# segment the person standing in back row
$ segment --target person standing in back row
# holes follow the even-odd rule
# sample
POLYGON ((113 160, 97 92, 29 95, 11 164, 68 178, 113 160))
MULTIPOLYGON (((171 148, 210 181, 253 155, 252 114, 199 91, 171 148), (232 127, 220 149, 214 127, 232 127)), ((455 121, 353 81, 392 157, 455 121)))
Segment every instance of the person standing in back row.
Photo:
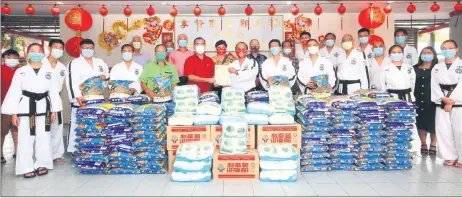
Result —
POLYGON ((407 44, 408 32, 404 29, 400 28, 396 30, 395 29, 394 35, 396 43, 401 46, 404 50, 403 62, 409 65, 416 65, 418 61, 418 56, 416 48, 411 46, 407 44))
MULTIPOLYGON (((266 61, 267 57, 259 52, 260 52, 260 44, 258 40, 256 39, 252 39, 249 43, 250 48, 250 52, 247 56, 247 58, 249 58, 255 60, 257 64, 259 73, 260 74, 262 67, 263 62, 266 61)), ((256 78, 256 89, 259 90, 264 90, 264 89, 261 84, 260 80, 257 75, 256 78)))
POLYGON ((308 46, 308 42, 311 38, 311 34, 309 32, 303 31, 305 32, 300 33, 300 42, 301 46, 297 45, 296 46, 296 57, 301 61, 305 59, 309 59, 310 57, 309 58, 308 46))
POLYGON ((169 56, 167 61, 172 64, 176 66, 177 69, 177 73, 179 77, 180 81, 177 85, 183 85, 187 84, 188 78, 185 74, 184 76, 185 63, 186 59, 193 55, 194 55, 194 51, 188 50, 187 46, 188 42, 188 38, 186 34, 181 34, 177 36, 178 49, 171 52, 169 56))
POLYGON ((144 65, 151 61, 150 60, 149 55, 142 52, 141 53, 142 45, 142 40, 140 36, 134 36, 131 43, 135 50, 133 58, 134 62, 144 67, 144 65))
POLYGON ((197 37, 194 41, 195 54, 186 59, 185 64, 185 68, 184 75, 188 77, 188 84, 193 84, 197 85, 200 90, 200 93, 205 93, 203 92, 211 91, 215 84, 215 80, 214 76, 215 70, 215 66, 213 60, 209 57, 205 55, 205 51, 206 41, 201 37, 197 37))

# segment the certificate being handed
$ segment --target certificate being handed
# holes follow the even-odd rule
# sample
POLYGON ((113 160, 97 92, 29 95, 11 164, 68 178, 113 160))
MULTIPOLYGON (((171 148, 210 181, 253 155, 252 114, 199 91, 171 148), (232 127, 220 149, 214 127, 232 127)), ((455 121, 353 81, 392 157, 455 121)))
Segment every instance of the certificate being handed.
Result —
POLYGON ((217 85, 224 86, 230 86, 231 84, 231 79, 229 71, 228 72, 229 65, 215 65, 215 80, 217 85))

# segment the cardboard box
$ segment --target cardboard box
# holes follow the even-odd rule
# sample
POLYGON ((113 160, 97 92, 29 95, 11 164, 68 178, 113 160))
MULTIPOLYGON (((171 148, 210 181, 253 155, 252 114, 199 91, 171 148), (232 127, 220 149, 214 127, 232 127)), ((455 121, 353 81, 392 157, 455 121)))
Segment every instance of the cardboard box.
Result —
POLYGON ((173 163, 175 159, 176 155, 176 150, 169 150, 168 153, 168 171, 171 173, 173 170, 173 163))
MULTIPOLYGON (((211 128, 211 141, 213 142, 216 147, 216 149, 219 149, 219 147, 221 140, 222 126, 220 125, 212 125, 211 128)), ((250 149, 255 149, 255 125, 249 125, 248 128, 248 133, 247 148, 250 149)))
POLYGON ((210 142, 210 126, 167 126, 167 150, 176 150, 179 146, 181 143, 190 142, 210 142))
POLYGON ((257 146, 258 148, 258 144, 273 143, 288 143, 292 144, 295 148, 300 149, 302 148, 301 142, 302 138, 301 137, 301 126, 298 124, 294 125, 261 125, 257 127, 257 146))
POLYGON ((214 154, 213 167, 212 172, 213 170, 213 179, 259 179, 259 158, 257 150, 253 149, 249 149, 248 154, 238 154, 234 155, 230 154, 220 154, 217 149, 214 154))

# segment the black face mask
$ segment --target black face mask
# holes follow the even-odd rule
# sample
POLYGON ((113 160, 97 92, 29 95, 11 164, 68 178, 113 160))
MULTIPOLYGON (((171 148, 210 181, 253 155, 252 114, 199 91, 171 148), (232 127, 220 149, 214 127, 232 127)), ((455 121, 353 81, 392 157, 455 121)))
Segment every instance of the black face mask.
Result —
POLYGON ((259 46, 251 46, 251 52, 254 53, 258 53, 259 51, 259 46))

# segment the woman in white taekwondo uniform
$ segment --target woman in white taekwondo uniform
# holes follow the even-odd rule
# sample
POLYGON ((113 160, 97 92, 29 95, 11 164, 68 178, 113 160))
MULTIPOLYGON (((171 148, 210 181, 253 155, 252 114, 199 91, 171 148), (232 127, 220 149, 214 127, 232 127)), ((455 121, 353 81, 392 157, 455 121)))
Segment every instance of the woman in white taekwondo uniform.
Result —
MULTIPOLYGON (((64 52, 64 42, 59 39, 51 39, 48 47, 51 54, 47 57, 42 59, 42 63, 49 65, 53 71, 53 77, 58 79, 54 85, 58 93, 60 93, 62 89, 67 72, 67 68, 58 59, 62 57, 64 52)), ((57 121, 52 123, 51 128, 51 141, 50 139, 52 150, 52 159, 59 163, 63 163, 66 161, 61 157, 64 153, 63 130, 63 120, 62 111, 57 112, 57 121)))
POLYGON ((255 82, 258 71, 258 65, 255 60, 246 57, 248 49, 247 43, 242 42, 238 42, 235 47, 235 51, 239 59, 231 63, 228 70, 231 75, 231 88, 243 89, 247 92, 253 90, 256 86, 255 82))
POLYGON ((272 57, 268 58, 262 65, 262 70, 259 75, 262 85, 265 89, 269 89, 268 80, 275 76, 284 76, 288 78, 290 82, 290 88, 295 84, 296 74, 295 69, 291 61, 287 58, 282 56, 280 52, 281 52, 281 43, 278 39, 273 39, 269 42, 269 46, 272 57))
POLYGON ((386 48, 383 42, 379 40, 376 40, 373 47, 374 56, 372 57, 369 72, 370 79, 371 89, 382 90, 381 84, 380 81, 380 70, 391 63, 391 59, 385 54, 385 50, 386 48))
POLYGON ((339 95, 347 95, 351 94, 356 91, 362 89, 368 89, 369 82, 368 81, 365 63, 363 53, 358 50, 353 48, 354 44, 352 35, 348 34, 342 37, 342 46, 345 51, 345 56, 342 62, 343 62, 339 67, 337 72, 338 84, 336 94, 339 95))
POLYGON ((122 57, 123 61, 113 66, 110 73, 110 79, 113 80, 128 80, 133 81, 130 85, 130 90, 131 94, 140 93, 142 92, 141 87, 139 79, 139 77, 143 71, 143 67, 135 62, 133 60, 134 47, 130 44, 126 44, 121 47, 122 57))
POLYGON ((413 67, 403 62, 402 58, 404 49, 399 45, 394 45, 389 49, 389 53, 392 63, 382 68, 380 72, 380 79, 382 90, 386 91, 390 93, 395 97, 406 101, 411 102, 415 101, 413 93, 416 79, 416 75, 413 67))
POLYGON ((345 52, 342 48, 335 46, 336 35, 332 33, 327 33, 325 36, 326 41, 325 42, 326 46, 319 51, 319 55, 329 59, 331 62, 333 66, 335 72, 335 74, 337 70, 339 65, 342 64, 342 60, 346 59, 345 58, 345 52))
POLYGON ((66 84, 71 105, 71 118, 68 139, 68 143, 67 152, 72 152, 76 151, 75 144, 76 135, 75 130, 77 126, 76 121, 76 112, 78 108, 82 105, 83 99, 79 86, 87 79, 94 76, 100 75, 103 79, 107 79, 109 75, 108 67, 104 61, 98 58, 94 58, 94 42, 89 39, 85 39, 80 42, 81 56, 71 61, 68 65, 68 74, 66 77, 66 84))
POLYGON ((439 157, 445 160, 443 165, 450 166, 454 165, 458 168, 462 168, 462 86, 462 60, 455 55, 459 50, 455 41, 453 40, 448 40, 442 43, 441 52, 445 59, 444 62, 439 63, 432 68, 431 85, 431 95, 432 101, 439 105, 436 110, 435 126, 436 132, 439 157))
POLYGON ((310 55, 310 59, 305 59, 300 62, 299 69, 297 76, 297 83, 302 93, 306 94, 310 92, 309 90, 315 88, 315 85, 311 78, 312 77, 325 74, 328 76, 329 88, 332 88, 336 81, 334 70, 331 61, 325 57, 318 55, 319 47, 319 43, 315 39, 311 39, 308 43, 308 50, 310 55))
POLYGON ((50 131, 51 125, 56 118, 56 112, 62 111, 62 104, 58 92, 53 86, 56 82, 56 78, 53 78, 53 71, 50 66, 41 62, 44 57, 43 49, 40 44, 34 43, 27 48, 28 58, 28 65, 20 68, 15 72, 10 89, 6 96, 2 106, 2 113, 11 114, 13 124, 18 127, 18 143, 16 163, 16 175, 23 174, 25 178, 35 177, 37 175, 41 176, 47 174, 49 169, 53 169, 53 162, 51 154, 50 137, 50 131))

